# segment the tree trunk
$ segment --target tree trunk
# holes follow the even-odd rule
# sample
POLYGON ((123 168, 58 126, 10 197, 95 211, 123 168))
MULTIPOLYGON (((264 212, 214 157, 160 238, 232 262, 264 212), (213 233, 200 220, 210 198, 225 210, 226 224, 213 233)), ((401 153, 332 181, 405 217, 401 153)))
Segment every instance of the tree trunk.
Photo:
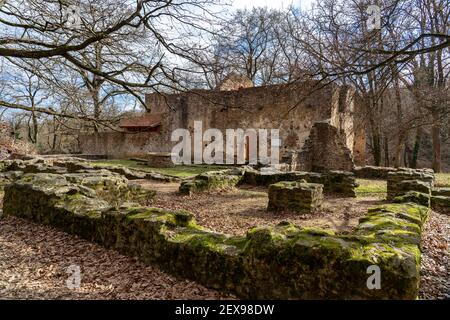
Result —
POLYGON ((34 110, 33 111, 31 116, 32 118, 32 135, 33 141, 32 141, 36 146, 38 142, 38 123, 36 114, 34 110))
POLYGON ((400 167, 401 161, 402 148, 406 139, 404 134, 399 134, 395 148, 394 155, 394 167, 396 168, 400 167))
POLYGON ((397 121, 398 131, 394 157, 394 167, 398 168, 400 166, 401 158, 402 147, 404 143, 407 133, 404 132, 402 124, 403 118, 402 102, 400 90, 399 80, 394 68, 392 68, 392 74, 395 75, 395 97, 397 112, 397 118, 396 116, 397 121))
POLYGON ((390 166, 389 155, 389 149, 388 138, 386 137, 384 137, 384 158, 385 166, 388 167, 390 166))
POLYGON ((381 164, 381 139, 379 134, 377 133, 372 133, 372 152, 375 166, 380 166, 381 164))
POLYGON ((418 128, 416 133, 416 137, 413 150, 412 156, 412 160, 410 164, 411 167, 415 169, 417 168, 417 164, 420 148, 421 143, 422 129, 420 128, 418 128))
POLYGON ((436 173, 441 172, 441 142, 440 129, 440 125, 438 119, 434 119, 436 118, 436 114, 433 114, 433 116, 432 135, 433 153, 432 168, 436 173))

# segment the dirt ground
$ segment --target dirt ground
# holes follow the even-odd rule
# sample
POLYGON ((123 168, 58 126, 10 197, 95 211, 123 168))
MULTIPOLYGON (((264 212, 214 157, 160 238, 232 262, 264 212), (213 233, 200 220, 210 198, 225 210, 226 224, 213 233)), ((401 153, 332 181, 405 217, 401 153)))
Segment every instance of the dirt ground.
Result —
POLYGON ((157 191, 156 199, 150 206, 174 210, 186 210, 192 212, 199 224, 212 230, 218 232, 236 235, 244 234, 250 227, 266 225, 275 225, 283 221, 288 221, 303 227, 319 227, 327 229, 332 229, 338 232, 350 232, 358 223, 358 219, 367 213, 367 208, 383 202, 378 197, 351 198, 341 198, 325 197, 323 208, 313 214, 300 214, 291 211, 277 212, 266 212, 268 202, 267 189, 261 187, 243 186, 238 189, 216 192, 195 194, 191 196, 177 194, 179 183, 160 183, 141 180, 140 184, 147 188, 157 191))
POLYGON ((432 211, 426 223, 422 238, 421 280, 419 297, 422 299, 450 299, 450 216, 432 211))
POLYGON ((161 271, 156 267, 145 265, 133 258, 128 257, 50 227, 36 224, 14 217, 9 216, 0 218, 0 299, 138 299, 231 299, 232 297, 204 287, 194 282, 176 278, 161 271), (77 283, 73 281, 76 269, 69 269, 77 265, 80 269, 80 287, 72 286, 77 283), (70 285, 71 289, 66 285, 68 280, 70 285))

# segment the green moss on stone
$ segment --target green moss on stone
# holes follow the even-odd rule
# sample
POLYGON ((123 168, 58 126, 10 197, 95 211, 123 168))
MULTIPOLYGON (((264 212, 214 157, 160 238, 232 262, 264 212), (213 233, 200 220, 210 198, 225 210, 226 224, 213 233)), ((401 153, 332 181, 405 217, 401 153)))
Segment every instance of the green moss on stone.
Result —
MULTIPOLYGON (((41 178, 28 177, 6 187, 4 208, 5 214, 15 214, 42 223, 53 225, 129 255, 137 256, 146 263, 157 263, 162 269, 178 276, 195 280, 209 287, 235 292, 239 297, 261 299, 288 299, 297 298, 312 299, 365 298, 388 299, 415 299, 418 291, 420 258, 420 239, 423 225, 428 213, 428 208, 412 202, 391 204, 371 208, 353 233, 342 235, 316 228, 300 228, 289 222, 283 222, 273 227, 257 227, 249 229, 245 236, 231 236, 210 231, 198 226, 190 213, 129 205, 111 208, 108 203, 96 197, 91 197, 82 190, 61 180, 51 188, 48 182, 53 179, 42 178, 43 182, 33 184, 41 178), (382 274, 382 290, 368 290, 366 286, 367 268, 372 265, 380 266, 382 274)), ((220 178, 212 184, 218 187, 220 178)))

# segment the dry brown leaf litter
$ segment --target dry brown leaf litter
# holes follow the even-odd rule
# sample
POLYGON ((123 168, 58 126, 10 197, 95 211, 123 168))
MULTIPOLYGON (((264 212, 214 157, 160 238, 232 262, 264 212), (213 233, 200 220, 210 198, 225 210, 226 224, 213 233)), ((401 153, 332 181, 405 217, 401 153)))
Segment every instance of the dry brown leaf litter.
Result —
POLYGON ((422 262, 420 292, 419 297, 422 299, 450 299, 450 216, 434 212, 432 212, 425 226, 422 238, 422 262))
POLYGON ((381 203, 380 199, 375 197, 359 198, 342 198, 326 197, 322 209, 312 214, 299 214, 295 212, 267 212, 268 197, 266 188, 245 186, 237 189, 195 194, 191 196, 177 194, 179 184, 174 183, 168 184, 145 181, 139 183, 147 188, 158 191, 156 199, 151 205, 162 209, 179 210, 186 210, 193 213, 198 224, 217 232, 238 235, 243 235, 251 227, 266 225, 272 226, 284 221, 288 221, 303 227, 318 227, 335 230, 339 232, 349 232, 357 225, 360 217, 366 214, 369 207, 381 203))
POLYGON ((108 250, 96 244, 91 243, 47 226, 38 225, 15 217, 2 217, 0 221, 0 299, 220 299, 232 297, 204 287, 194 282, 176 278, 161 271, 155 267, 145 265, 133 258, 124 256, 112 250, 108 250), (79 289, 68 289, 66 283, 71 273, 67 273, 67 268, 72 265, 78 265, 81 269, 81 285, 79 289))

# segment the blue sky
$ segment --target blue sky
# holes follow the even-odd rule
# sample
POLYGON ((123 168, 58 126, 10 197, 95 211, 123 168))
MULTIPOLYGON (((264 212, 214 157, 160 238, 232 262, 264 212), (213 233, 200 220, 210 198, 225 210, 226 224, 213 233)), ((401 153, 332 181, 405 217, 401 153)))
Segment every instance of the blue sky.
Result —
POLYGON ((250 9, 253 7, 262 7, 266 6, 269 8, 278 9, 285 8, 292 4, 296 7, 300 7, 300 5, 302 9, 309 9, 311 4, 314 0, 232 0, 234 7, 238 9, 246 9, 244 8, 250 9))

